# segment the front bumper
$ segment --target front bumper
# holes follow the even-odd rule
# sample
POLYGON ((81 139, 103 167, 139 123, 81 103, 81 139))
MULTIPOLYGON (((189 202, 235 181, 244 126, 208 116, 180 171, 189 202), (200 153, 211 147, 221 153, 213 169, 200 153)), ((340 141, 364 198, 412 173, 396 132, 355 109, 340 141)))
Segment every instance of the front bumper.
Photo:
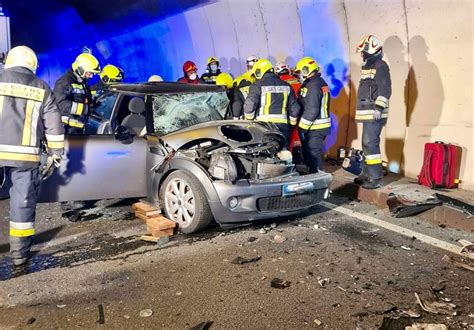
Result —
POLYGON ((214 181, 213 185, 217 193, 219 200, 210 201, 210 206, 215 219, 221 225, 251 222, 258 220, 288 216, 300 213, 319 203, 328 196, 329 188, 333 175, 323 172, 306 175, 296 175, 250 182, 246 180, 242 180, 233 184, 222 181, 214 181), (296 187, 296 189, 288 189, 288 187, 292 188, 296 187), (303 190, 298 188, 303 186, 303 190))

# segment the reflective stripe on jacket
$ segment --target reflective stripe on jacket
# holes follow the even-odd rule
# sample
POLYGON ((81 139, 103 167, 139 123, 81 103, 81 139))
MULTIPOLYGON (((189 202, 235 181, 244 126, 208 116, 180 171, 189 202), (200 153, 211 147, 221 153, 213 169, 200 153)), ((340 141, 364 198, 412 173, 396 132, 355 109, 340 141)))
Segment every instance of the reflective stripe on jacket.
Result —
POLYGON ((262 78, 250 86, 250 91, 244 105, 245 119, 250 120, 257 119, 255 120, 264 121, 282 124, 296 125, 300 111, 300 107, 297 101, 293 91, 289 84, 281 80, 278 76, 273 73, 266 73, 262 78))
POLYGON ((382 60, 382 56, 378 55, 368 59, 366 64, 362 68, 358 92, 357 96, 356 121, 362 122, 365 121, 374 121, 374 111, 377 110, 382 113, 382 120, 386 121, 388 117, 389 107, 389 101, 391 94, 391 81, 389 68, 385 61, 382 60))
POLYGON ((245 79, 241 79, 238 85, 236 83, 233 88, 233 94, 234 92, 232 107, 232 113, 234 118, 238 118, 242 117, 243 113, 243 107, 246 99, 250 91, 250 85, 253 84, 249 81, 245 79))
POLYGON ((298 99, 302 107, 302 112, 298 126, 301 130, 325 130, 329 132, 331 126, 330 109, 330 93, 328 85, 320 75, 321 74, 316 74, 316 75, 305 80, 301 87, 298 99))
POLYGON ((89 104, 92 103, 92 94, 89 86, 78 77, 72 70, 69 70, 56 81, 53 91, 57 101, 59 109, 60 109, 62 116, 66 116, 77 121, 83 122, 85 117, 88 115, 89 108, 89 104))
POLYGON ((27 68, 15 67, 6 70, 0 74, 0 166, 23 167, 28 168, 37 166, 40 160, 41 148, 41 141, 46 140, 49 153, 62 154, 64 146, 64 131, 59 110, 55 102, 54 96, 47 84, 38 78, 27 68))

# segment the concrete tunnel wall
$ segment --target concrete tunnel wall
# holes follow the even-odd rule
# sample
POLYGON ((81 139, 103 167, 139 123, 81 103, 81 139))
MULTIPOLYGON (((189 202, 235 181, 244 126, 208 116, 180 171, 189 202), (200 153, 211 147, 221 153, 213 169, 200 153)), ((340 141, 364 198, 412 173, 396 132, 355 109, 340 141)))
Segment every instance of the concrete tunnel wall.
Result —
MULTIPOLYGON (((196 62, 202 75, 208 55, 215 55, 220 59, 222 69, 237 76, 245 70, 245 58, 252 54, 268 58, 274 63, 283 59, 293 66, 302 55, 316 57, 324 77, 330 85, 332 97, 331 107, 336 129, 326 143, 330 153, 334 155, 338 146, 345 145, 361 148, 361 127, 353 123, 355 99, 361 61, 354 48, 362 35, 375 34, 383 44, 385 57, 391 68, 393 94, 390 103, 390 117, 383 133, 382 152, 391 169, 396 171, 400 164, 407 176, 416 178, 423 161, 423 147, 426 142, 442 141, 457 144, 463 148, 460 178, 464 189, 474 190, 473 160, 472 151, 474 147, 472 86, 473 4, 471 0, 345 0, 220 0, 216 1, 203 1, 198 5, 144 26, 118 32, 115 36, 94 41, 93 50, 103 64, 110 62, 124 67, 128 81, 144 81, 152 74, 160 74, 167 80, 175 80, 182 75, 181 64, 190 59, 196 62)), ((47 64, 40 74, 52 84, 78 53, 83 43, 78 43, 76 48, 54 51, 41 55, 40 61, 47 64)), ((91 31, 92 27, 83 23, 77 14, 69 13, 68 18, 69 31, 91 31)))

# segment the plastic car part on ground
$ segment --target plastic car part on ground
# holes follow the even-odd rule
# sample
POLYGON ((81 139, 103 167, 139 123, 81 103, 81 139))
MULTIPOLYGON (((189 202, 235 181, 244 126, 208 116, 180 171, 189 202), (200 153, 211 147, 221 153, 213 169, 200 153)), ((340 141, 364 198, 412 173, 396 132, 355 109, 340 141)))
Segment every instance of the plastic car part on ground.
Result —
POLYGON ((390 210, 391 214, 398 218, 413 216, 435 207, 442 205, 442 202, 436 198, 432 197, 426 200, 422 201, 416 201, 408 199, 405 195, 399 194, 390 193, 387 202, 388 206, 390 210))

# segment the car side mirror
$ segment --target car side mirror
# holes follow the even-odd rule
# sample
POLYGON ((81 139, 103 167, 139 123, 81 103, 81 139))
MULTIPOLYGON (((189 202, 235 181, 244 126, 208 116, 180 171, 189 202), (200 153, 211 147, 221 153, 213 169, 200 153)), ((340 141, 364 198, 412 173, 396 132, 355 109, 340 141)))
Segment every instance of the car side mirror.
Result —
POLYGON ((122 125, 118 125, 120 126, 117 126, 114 132, 114 138, 124 144, 130 144, 133 142, 133 138, 134 136, 128 127, 122 125))

